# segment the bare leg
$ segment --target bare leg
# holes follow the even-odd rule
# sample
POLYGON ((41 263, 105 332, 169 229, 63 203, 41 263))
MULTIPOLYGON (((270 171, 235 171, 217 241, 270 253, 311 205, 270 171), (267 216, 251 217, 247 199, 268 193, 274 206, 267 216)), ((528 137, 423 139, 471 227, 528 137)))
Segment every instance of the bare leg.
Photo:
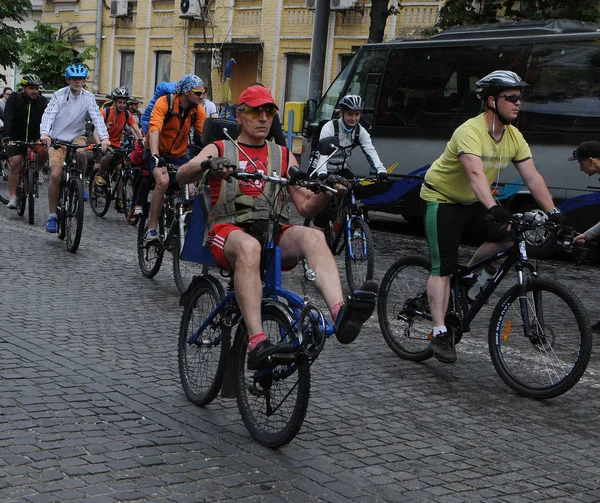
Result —
POLYGON ((8 182, 10 193, 10 198, 16 197, 19 180, 22 159, 22 155, 16 155, 9 158, 9 163, 8 182))
POLYGON ((485 242, 477 249, 468 264, 469 266, 484 259, 509 247, 514 243, 510 242, 499 243, 489 242, 485 242))
POLYGON ((155 188, 152 195, 150 207, 149 226, 150 229, 157 229, 158 217, 164 201, 164 195, 169 183, 169 177, 168 173, 163 173, 161 168, 159 167, 154 169, 152 173, 156 183, 155 188))
POLYGON ((429 306, 432 317, 433 326, 441 326, 445 325, 445 317, 448 305, 450 292, 450 276, 445 276, 441 277, 435 276, 430 276, 428 282, 427 289, 429 306))
POLYGON ((49 212, 55 214, 57 210, 57 203, 59 196, 60 187, 60 183, 62 175, 63 168, 62 163, 50 167, 50 178, 48 188, 48 196, 49 212))

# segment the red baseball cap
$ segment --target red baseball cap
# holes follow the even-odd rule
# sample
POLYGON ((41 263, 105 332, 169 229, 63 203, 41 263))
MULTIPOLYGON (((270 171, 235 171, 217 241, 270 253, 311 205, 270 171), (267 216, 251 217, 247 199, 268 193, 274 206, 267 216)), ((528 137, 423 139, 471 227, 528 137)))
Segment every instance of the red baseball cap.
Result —
POLYGON ((278 108, 270 91, 265 87, 256 85, 249 87, 242 92, 238 100, 238 106, 244 104, 245 104, 251 107, 259 107, 265 105, 273 105, 278 111, 278 108))

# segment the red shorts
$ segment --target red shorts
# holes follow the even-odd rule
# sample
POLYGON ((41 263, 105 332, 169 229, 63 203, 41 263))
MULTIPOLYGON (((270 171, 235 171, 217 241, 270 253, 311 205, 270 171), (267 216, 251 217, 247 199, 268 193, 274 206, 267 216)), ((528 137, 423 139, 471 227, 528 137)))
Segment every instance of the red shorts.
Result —
MULTIPOLYGON (((246 233, 246 231, 240 227, 233 224, 217 224, 213 225, 207 236, 207 244, 218 266, 227 270, 233 270, 232 266, 228 262, 225 255, 224 250, 225 241, 230 233, 236 230, 240 230, 246 233)), ((283 225, 279 238, 279 239, 288 228, 292 227, 292 225, 283 225)), ((285 269, 287 271, 292 270, 296 265, 285 269)))

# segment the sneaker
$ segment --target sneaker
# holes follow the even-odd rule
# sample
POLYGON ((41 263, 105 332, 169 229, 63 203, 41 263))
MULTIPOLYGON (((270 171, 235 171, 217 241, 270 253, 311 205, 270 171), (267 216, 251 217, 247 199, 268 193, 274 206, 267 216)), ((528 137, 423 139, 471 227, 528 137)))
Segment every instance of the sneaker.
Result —
POLYGON ((6 206, 10 209, 17 209, 17 197, 10 197, 10 198, 6 206))
POLYGON ((83 194, 83 198, 84 202, 85 202, 89 201, 89 197, 88 193, 84 188, 83 194))
POLYGON ((371 317, 376 305, 378 286, 373 280, 367 280, 360 289, 354 292, 340 310, 335 325, 335 333, 339 342, 343 344, 348 344, 352 342, 357 338, 364 323, 371 317))
POLYGON ((50 233, 56 233, 58 230, 58 220, 56 216, 52 216, 48 219, 46 227, 46 231, 50 233))
POLYGON ((123 207, 123 203, 121 199, 117 199, 115 202, 115 209, 118 213, 122 213, 124 212, 123 207))
POLYGON ((593 325, 592 326, 592 331, 597 333, 600 332, 600 321, 593 325))
POLYGON ((106 186, 106 182, 102 176, 100 175, 96 175, 94 179, 94 184, 98 186, 106 186))
POLYGON ((143 207, 140 205, 135 205, 133 209, 133 216, 135 217, 139 217, 143 215, 143 207))
POLYGON ((443 363, 454 363, 457 359, 456 351, 450 336, 448 332, 443 332, 443 333, 432 338, 431 343, 431 347, 433 351, 433 356, 439 361, 443 363))
POLYGON ((156 229, 149 229, 146 235, 145 240, 146 243, 157 243, 161 241, 161 239, 159 234, 156 229))
POLYGON ((257 344, 257 346, 250 352, 248 354, 247 364, 248 370, 256 370, 267 366, 270 362, 268 358, 276 354, 283 354, 288 355, 292 353, 293 349, 290 344, 284 343, 274 344, 268 339, 257 344))

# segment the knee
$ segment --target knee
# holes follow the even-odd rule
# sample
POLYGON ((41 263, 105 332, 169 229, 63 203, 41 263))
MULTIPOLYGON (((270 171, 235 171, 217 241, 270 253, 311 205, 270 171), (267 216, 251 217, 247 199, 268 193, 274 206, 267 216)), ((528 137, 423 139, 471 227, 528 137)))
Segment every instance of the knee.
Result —
POLYGON ((246 236, 248 237, 242 240, 237 244, 235 252, 236 254, 235 267, 255 268, 259 266, 261 255, 261 247, 259 242, 254 238, 250 236, 246 236))
POLYGON ((155 176, 156 185, 155 183, 155 190, 157 190, 162 193, 165 193, 169 184, 169 179, 168 175, 165 175, 161 174, 157 176, 155 176))
POLYGON ((62 175, 62 167, 51 168, 50 179, 51 182, 56 184, 60 184, 61 179, 62 175))
POLYGON ((315 249, 316 250, 328 250, 328 246, 326 241, 324 232, 318 229, 309 228, 309 232, 310 231, 306 237, 307 238, 303 240, 303 244, 305 244, 307 250, 315 249))

